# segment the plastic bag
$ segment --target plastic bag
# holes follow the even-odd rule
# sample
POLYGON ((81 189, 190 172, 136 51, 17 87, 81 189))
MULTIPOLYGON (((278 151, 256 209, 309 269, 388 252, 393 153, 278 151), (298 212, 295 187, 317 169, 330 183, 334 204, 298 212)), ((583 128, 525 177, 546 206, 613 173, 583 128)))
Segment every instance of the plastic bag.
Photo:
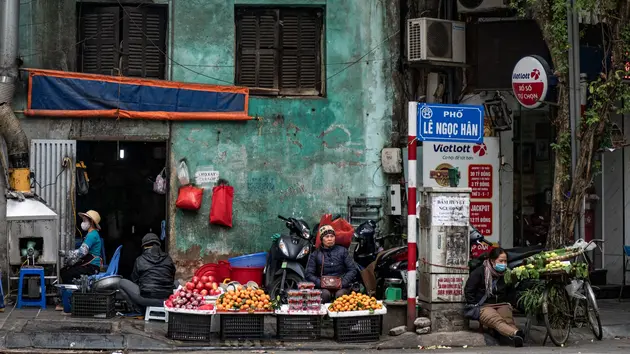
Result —
POLYGON ((181 159, 179 164, 177 168, 177 174, 179 181, 181 185, 186 185, 190 184, 189 170, 185 159, 181 159))
POLYGON ((176 203, 176 207, 181 209, 188 210, 197 210, 201 207, 203 194, 203 189, 201 188, 190 185, 180 187, 176 203))
POLYGON ((77 195, 81 196, 89 194, 89 179, 86 166, 83 161, 79 161, 81 162, 76 163, 76 187, 77 195))
POLYGON ((165 168, 163 168, 163 170, 157 175, 155 180, 153 184, 153 189, 155 193, 164 195, 166 192, 167 188, 167 184, 165 176, 165 168))
POLYGON ((213 192, 212 201, 209 219, 211 224, 224 225, 222 226, 232 227, 232 217, 233 207, 234 187, 227 185, 227 181, 223 181, 217 186, 213 187, 213 192))
POLYGON ((566 285, 565 289, 568 293, 570 297, 578 299, 586 299, 585 295, 582 292, 583 280, 573 279, 570 284, 566 285))
MULTIPOLYGON (((342 218, 335 219, 333 222, 332 218, 332 214, 325 214, 320 220, 319 226, 326 225, 331 225, 335 231, 335 244, 348 248, 351 244, 354 232, 354 228, 349 222, 342 218)), ((320 238, 319 231, 317 231, 315 247, 319 247, 321 242, 320 238)))

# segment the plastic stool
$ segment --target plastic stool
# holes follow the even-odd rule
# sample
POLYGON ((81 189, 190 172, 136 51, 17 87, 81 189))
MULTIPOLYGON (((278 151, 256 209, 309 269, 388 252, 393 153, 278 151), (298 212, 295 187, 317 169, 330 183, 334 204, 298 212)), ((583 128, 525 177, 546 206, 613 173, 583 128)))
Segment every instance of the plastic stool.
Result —
POLYGON ((19 309, 25 306, 36 306, 42 309, 46 309, 46 291, 44 271, 43 267, 23 267, 20 269, 18 289, 17 308, 19 309), (41 294, 39 300, 25 300, 22 298, 23 292, 23 281, 25 275, 36 275, 40 277, 40 282, 41 294))
POLYGON ((145 321, 155 320, 162 321, 168 323, 168 314, 165 310, 164 307, 148 307, 146 308, 145 317, 145 321))

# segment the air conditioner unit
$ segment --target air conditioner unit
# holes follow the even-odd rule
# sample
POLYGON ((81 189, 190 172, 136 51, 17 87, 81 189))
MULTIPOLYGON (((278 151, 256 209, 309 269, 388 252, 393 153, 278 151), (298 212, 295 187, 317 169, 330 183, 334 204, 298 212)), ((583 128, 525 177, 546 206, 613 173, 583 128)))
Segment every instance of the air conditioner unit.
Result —
POLYGON ((407 53, 409 62, 420 61, 433 61, 457 63, 466 63, 466 38, 465 23, 440 19, 426 18, 408 19, 407 46, 407 53))
POLYGON ((505 9, 509 7, 509 2, 506 0, 458 0, 458 13, 465 13, 488 12, 501 9, 505 9))

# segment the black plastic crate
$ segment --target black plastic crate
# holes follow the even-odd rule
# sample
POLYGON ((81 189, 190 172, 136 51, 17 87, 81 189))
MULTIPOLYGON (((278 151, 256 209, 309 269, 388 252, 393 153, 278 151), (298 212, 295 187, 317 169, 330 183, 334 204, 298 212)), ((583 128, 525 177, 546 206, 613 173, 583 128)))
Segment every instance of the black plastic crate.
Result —
POLYGON ((336 341, 353 343, 378 341, 380 337, 382 322, 382 315, 372 315, 370 316, 342 317, 334 318, 334 336, 336 341))
POLYGON ((71 314, 75 317, 89 317, 110 318, 115 316, 115 291, 107 292, 100 292, 82 293, 76 290, 72 295, 72 301, 71 314))
POLYGON ((201 315, 184 313, 170 312, 168 314, 168 323, 167 338, 184 341, 209 341, 211 338, 211 331, 212 315, 201 315))
POLYGON ((246 314, 234 315, 220 314, 220 321, 221 324, 220 333, 221 340, 236 340, 259 339, 263 339, 264 335, 264 315, 256 314, 246 314))
POLYGON ((317 340, 321 338, 322 318, 321 316, 313 315, 277 315, 276 327, 277 329, 277 338, 283 340, 317 340))

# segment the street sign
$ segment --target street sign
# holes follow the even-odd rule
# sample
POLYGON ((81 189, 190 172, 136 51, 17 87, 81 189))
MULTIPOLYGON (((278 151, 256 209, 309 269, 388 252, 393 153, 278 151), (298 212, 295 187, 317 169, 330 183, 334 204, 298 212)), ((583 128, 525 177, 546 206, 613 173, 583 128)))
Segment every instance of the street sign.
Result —
POLYGON ((417 103, 417 107, 417 139, 420 141, 434 141, 468 143, 474 143, 478 144, 483 142, 484 130, 484 107, 473 105, 454 105, 417 103))

